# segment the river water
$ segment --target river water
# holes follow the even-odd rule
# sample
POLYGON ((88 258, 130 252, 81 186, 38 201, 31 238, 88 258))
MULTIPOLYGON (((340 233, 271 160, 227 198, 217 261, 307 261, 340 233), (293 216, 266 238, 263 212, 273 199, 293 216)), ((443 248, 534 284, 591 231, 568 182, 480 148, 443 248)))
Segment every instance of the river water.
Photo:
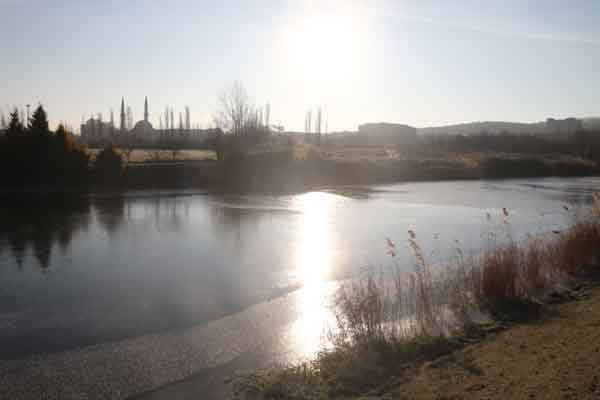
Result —
MULTIPOLYGON (((599 178, 407 183, 380 186, 340 188, 292 195, 221 195, 186 191, 166 192, 133 192, 120 196, 95 196, 72 200, 0 202, 0 370, 28 360, 28 368, 44 368, 48 361, 77 363, 84 352, 89 360, 90 351, 111 365, 141 363, 144 346, 165 350, 145 361, 148 366, 180 356, 186 372, 174 371, 135 386, 125 377, 123 383, 130 389, 103 393, 122 398, 221 364, 270 342, 286 362, 316 352, 328 313, 324 299, 336 280, 352 277, 368 266, 387 267, 396 263, 403 268, 412 268, 412 256, 407 246, 408 230, 413 230, 429 262, 439 262, 462 252, 475 251, 493 240, 522 239, 528 235, 562 229, 576 218, 577 212, 600 187, 599 178), (110 353, 116 348, 134 358, 117 360, 110 353), (387 238, 396 244, 396 257, 390 257, 387 238)), ((131 374, 125 367, 113 369, 112 374, 131 374)), ((89 382, 102 379, 100 371, 89 382)))

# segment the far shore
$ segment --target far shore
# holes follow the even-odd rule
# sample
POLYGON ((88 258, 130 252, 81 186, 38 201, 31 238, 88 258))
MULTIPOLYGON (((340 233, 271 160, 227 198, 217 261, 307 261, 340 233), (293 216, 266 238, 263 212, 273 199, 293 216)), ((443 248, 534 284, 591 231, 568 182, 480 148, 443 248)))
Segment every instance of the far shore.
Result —
POLYGON ((600 165, 594 161, 563 155, 539 155, 488 153, 467 153, 447 154, 443 157, 401 157, 385 159, 339 159, 324 155, 298 160, 281 153, 250 155, 231 161, 217 161, 213 159, 133 162, 125 166, 120 180, 109 185, 89 185, 73 188, 56 187, 1 189, 0 195, 79 194, 90 193, 96 196, 107 195, 119 195, 124 192, 154 190, 164 191, 175 190, 201 191, 208 193, 297 193, 325 188, 426 181, 477 180, 554 177, 600 176, 600 165))

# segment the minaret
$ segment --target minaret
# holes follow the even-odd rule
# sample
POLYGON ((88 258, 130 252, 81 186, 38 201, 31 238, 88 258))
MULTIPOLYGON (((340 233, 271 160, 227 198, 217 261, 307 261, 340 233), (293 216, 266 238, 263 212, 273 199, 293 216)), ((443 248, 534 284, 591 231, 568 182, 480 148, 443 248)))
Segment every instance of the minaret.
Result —
POLYGON ((126 129, 126 118, 125 109, 124 98, 122 98, 121 108, 120 121, 120 129, 121 133, 125 133, 126 129))
POLYGON ((148 107, 148 100, 146 95, 145 99, 144 110, 144 121, 148 122, 149 118, 148 107))

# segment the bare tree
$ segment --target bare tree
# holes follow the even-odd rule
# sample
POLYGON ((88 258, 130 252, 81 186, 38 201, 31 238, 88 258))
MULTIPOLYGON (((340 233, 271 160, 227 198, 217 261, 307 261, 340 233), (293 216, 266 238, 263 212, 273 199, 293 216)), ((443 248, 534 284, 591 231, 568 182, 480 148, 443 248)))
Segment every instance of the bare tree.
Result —
POLYGON ((307 133, 307 134, 312 132, 312 110, 309 109, 306 114, 305 121, 305 133, 307 133))
POLYGON ((265 124, 267 131, 271 132, 270 131, 270 104, 268 101, 265 106, 265 124))
POLYGON ((171 107, 170 112, 170 129, 173 131, 175 129, 174 116, 174 112, 173 107, 171 107))
POLYGON ((315 131, 318 136, 317 139, 319 144, 321 139, 322 119, 322 110, 320 106, 319 106, 317 110, 317 116, 315 124, 315 131))
POLYGON ((110 132, 111 140, 115 141, 114 140, 115 134, 115 128, 114 115, 114 111, 111 107, 110 112, 110 132))
POLYGON ((133 115, 132 110, 130 106, 127 106, 126 116, 127 120, 127 129, 130 130, 133 128, 133 115))
POLYGON ((245 89, 240 82, 235 81, 232 86, 221 94, 218 99, 219 105, 219 109, 214 117, 215 124, 224 131, 231 133, 236 136, 244 135, 250 122, 254 116, 253 106, 250 103, 249 97, 245 89))
POLYGON ((189 106, 186 106, 185 109, 185 129, 189 131, 191 129, 190 112, 189 106))
POLYGON ((167 106, 166 105, 164 114, 165 122, 165 129, 168 130, 169 128, 169 107, 167 106))

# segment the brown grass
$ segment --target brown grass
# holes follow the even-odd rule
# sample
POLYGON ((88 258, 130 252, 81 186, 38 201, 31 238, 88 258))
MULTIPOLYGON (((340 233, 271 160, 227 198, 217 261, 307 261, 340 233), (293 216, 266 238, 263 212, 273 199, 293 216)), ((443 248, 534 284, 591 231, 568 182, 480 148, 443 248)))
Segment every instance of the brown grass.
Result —
MULTIPOLYGON (((453 335, 469 334, 476 325, 473 318, 475 311, 485 313, 495 318, 517 318, 541 303, 559 284, 600 272, 600 197, 595 194, 589 218, 563 231, 532 238, 522 243, 511 241, 505 245, 491 246, 475 256, 465 258, 459 249, 457 257, 447 265, 435 269, 427 263, 413 231, 409 231, 408 245, 413 252, 415 262, 412 273, 401 273, 397 265, 392 271, 372 270, 364 277, 341 284, 335 297, 334 310, 338 328, 329 336, 333 348, 321 352, 315 360, 295 366, 253 375, 238 381, 238 395, 251 393, 263 398, 292 399, 326 398, 365 394, 382 385, 394 375, 400 374, 407 362, 422 361, 448 352, 456 348, 453 335)), ((395 245, 389 240, 390 254, 394 255, 395 245)), ((508 219, 508 210, 503 211, 508 219)))

